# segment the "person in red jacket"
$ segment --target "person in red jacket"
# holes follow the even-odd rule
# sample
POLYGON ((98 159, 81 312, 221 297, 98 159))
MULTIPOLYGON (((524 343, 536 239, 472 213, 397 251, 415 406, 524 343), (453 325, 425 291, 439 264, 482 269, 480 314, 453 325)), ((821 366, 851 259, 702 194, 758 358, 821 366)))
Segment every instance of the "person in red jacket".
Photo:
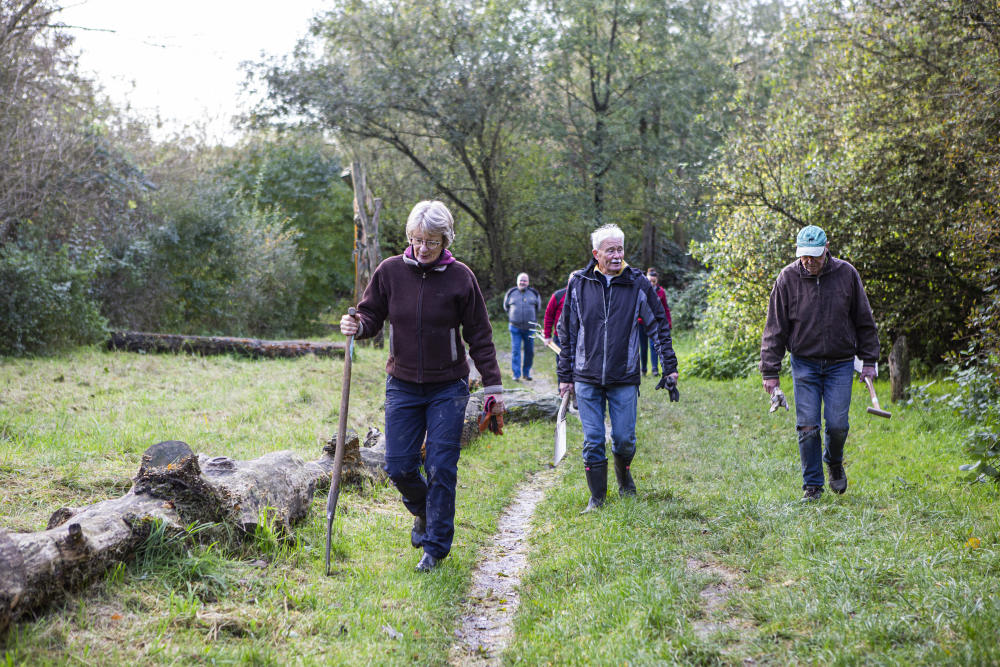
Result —
MULTIPOLYGON (((653 342, 647 338, 644 328, 639 327, 641 372, 644 376, 647 371, 647 359, 651 356, 652 360, 653 376, 659 376, 659 366, 657 353, 653 342)), ((670 310, 667 304, 665 292, 658 284, 658 272, 653 268, 649 268, 646 274, 647 278, 654 289, 665 311, 668 325, 672 330, 672 320, 670 310)), ((643 322, 639 317, 639 324, 643 322)))
MULTIPOLYGON (((556 325, 560 317, 565 299, 566 287, 553 293, 547 305, 544 316, 543 325, 543 341, 546 346, 553 341, 558 347, 559 343, 558 331, 556 329, 556 325)), ((570 275, 568 279, 573 277, 577 271, 573 271, 570 275)))

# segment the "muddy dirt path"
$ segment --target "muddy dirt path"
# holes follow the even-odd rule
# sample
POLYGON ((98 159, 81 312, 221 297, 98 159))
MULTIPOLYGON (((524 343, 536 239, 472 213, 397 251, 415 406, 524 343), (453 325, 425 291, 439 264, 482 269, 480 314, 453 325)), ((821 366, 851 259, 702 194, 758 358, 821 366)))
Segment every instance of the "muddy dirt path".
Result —
POLYGON ((509 644, 513 634, 513 621, 519 605, 520 576, 527 565, 531 521, 535 508, 555 481, 558 469, 549 468, 533 475, 501 517, 498 530, 491 545, 483 549, 481 562, 473 572, 472 584, 459 628, 455 633, 457 640, 451 651, 451 664, 463 667, 500 664, 500 655, 509 644))

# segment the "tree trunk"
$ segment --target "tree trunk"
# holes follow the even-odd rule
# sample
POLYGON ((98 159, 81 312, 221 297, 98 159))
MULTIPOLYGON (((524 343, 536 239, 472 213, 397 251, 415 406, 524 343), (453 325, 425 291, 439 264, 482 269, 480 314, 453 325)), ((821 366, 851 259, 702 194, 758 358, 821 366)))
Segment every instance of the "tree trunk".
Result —
POLYGON ((656 259, 656 229, 655 218, 653 213, 657 186, 655 159, 655 154, 650 148, 649 142, 658 140, 659 128, 658 113, 653 113, 649 121, 644 114, 640 119, 639 127, 640 141, 642 148, 642 163, 644 170, 644 215, 641 244, 641 270, 646 271, 649 267, 654 267, 656 259))
POLYGON ((889 356, 891 395, 891 401, 898 402, 905 399, 910 385, 910 368, 906 336, 900 336, 894 343, 889 356))
POLYGON ((112 332, 107 343, 107 349, 146 353, 152 352, 191 353, 208 356, 232 353, 251 357, 280 358, 300 357, 309 354, 326 357, 343 355, 345 346, 343 342, 281 341, 269 341, 243 338, 192 336, 131 332, 112 332))
POLYGON ((605 196, 603 178, 605 170, 603 165, 604 155, 605 124, 599 115, 595 125, 594 151, 592 175, 593 176, 595 221, 599 225, 603 224, 605 196))
MULTIPOLYGON (((194 453, 185 442, 169 441, 156 444, 146 450, 131 490, 121 498, 100 502, 84 508, 61 508, 54 512, 45 531, 19 534, 0 531, 0 633, 24 613, 41 607, 69 591, 80 589, 111 567, 127 559, 147 538, 154 523, 160 522, 177 532, 194 523, 229 526, 243 533, 253 533, 263 520, 290 537, 293 525, 306 516, 318 486, 328 486, 334 465, 334 446, 327 444, 320 459, 307 463, 289 451, 273 452, 248 462, 194 453)), ((353 484, 365 476, 356 433, 350 432, 342 480, 353 484)))
POLYGON ((499 221, 496 220, 496 214, 493 210, 484 209, 485 230, 491 258, 493 288, 495 292, 504 290, 506 286, 506 277, 504 269, 503 250, 499 221))

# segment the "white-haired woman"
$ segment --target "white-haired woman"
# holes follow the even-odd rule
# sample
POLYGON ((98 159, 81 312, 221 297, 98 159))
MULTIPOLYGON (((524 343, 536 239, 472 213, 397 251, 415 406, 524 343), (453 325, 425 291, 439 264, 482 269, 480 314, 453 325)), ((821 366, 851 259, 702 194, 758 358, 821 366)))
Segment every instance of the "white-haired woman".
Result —
POLYGON ((495 414, 503 412, 501 376, 484 299, 473 272, 446 249, 455 239, 453 216, 441 201, 422 201, 412 209, 405 230, 410 245, 403 254, 386 259, 377 268, 358 308, 356 319, 344 314, 340 324, 342 333, 362 339, 377 335, 387 318, 390 322, 385 406, 386 472, 402 495, 405 507, 415 516, 411 544, 425 551, 416 569, 429 572, 449 553, 453 541, 457 470, 468 391, 469 366, 463 341, 482 376, 485 394, 496 398, 495 414), (420 450, 426 439, 425 478, 420 472, 420 450))

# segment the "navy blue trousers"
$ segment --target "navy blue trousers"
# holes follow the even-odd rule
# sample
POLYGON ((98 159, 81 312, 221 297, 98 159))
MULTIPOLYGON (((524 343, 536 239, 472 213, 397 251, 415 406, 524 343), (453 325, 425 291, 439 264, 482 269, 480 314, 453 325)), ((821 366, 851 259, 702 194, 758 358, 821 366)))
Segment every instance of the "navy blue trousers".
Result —
POLYGON ((453 540, 457 473, 465 411, 469 396, 468 378, 440 383, 410 383, 388 375, 386 383, 385 418, 386 450, 386 472, 402 495, 404 505, 415 516, 426 516, 427 528, 423 542, 423 551, 438 559, 448 556, 453 540), (420 472, 420 451, 426 436, 425 478, 420 472))

